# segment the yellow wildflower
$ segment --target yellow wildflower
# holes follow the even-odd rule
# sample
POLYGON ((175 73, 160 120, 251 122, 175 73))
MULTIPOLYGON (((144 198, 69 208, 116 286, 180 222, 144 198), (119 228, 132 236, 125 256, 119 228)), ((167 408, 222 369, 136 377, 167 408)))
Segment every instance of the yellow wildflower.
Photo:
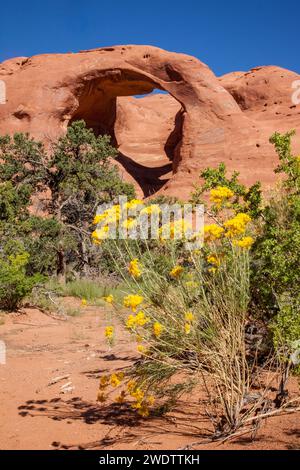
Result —
POLYGON ((227 187, 223 186, 218 186, 215 188, 210 190, 210 201, 214 203, 218 206, 221 206, 221 204, 234 196, 234 194, 232 190, 227 187))
POLYGON ((209 224, 211 225, 206 225, 204 228, 204 233, 205 241, 209 242, 221 238, 222 235, 225 229, 215 224, 209 224))
POLYGON ((96 225, 102 221, 106 219, 107 215, 105 212, 101 214, 96 214, 93 221, 93 224, 96 225))
POLYGON ((216 255, 214 254, 210 254, 207 258, 208 263, 209 263, 216 266, 220 266, 221 262, 220 258, 216 255))
POLYGON ((178 219, 173 222, 166 224, 165 224, 159 229, 158 234, 159 232, 159 237, 161 240, 172 239, 180 239, 186 236, 188 231, 191 230, 192 226, 191 224, 183 219, 178 219))
POLYGON ((137 325, 139 326, 143 326, 149 322, 150 321, 149 318, 146 317, 144 312, 142 311, 141 311, 136 315, 135 320, 137 325))
POLYGON ((195 319, 195 317, 193 313, 189 311, 185 313, 185 318, 186 322, 193 322, 195 319))
POLYGON ((191 324, 189 323, 185 323, 185 333, 188 334, 190 333, 191 329, 191 324))
POLYGON ((108 376, 106 375, 105 375, 101 377, 100 380, 100 384, 99 388, 102 389, 107 387, 109 380, 108 376))
POLYGON ((153 395, 149 395, 147 398, 147 403, 150 405, 148 406, 152 406, 153 405, 155 401, 155 397, 153 395))
POLYGON ((99 241, 104 240, 107 238, 108 238, 109 234, 110 227, 108 226, 104 226, 99 229, 96 229, 96 230, 92 232, 92 238, 95 240, 99 241))
POLYGON ((158 204, 151 204, 151 205, 146 207, 141 210, 140 214, 145 214, 149 215, 154 214, 160 214, 161 212, 161 210, 158 204))
POLYGON ((116 224, 116 223, 120 218, 120 206, 118 205, 116 205, 106 211, 106 224, 116 224))
POLYGON ((153 325, 153 332, 156 338, 158 338, 161 334, 164 328, 162 324, 158 322, 155 322, 153 325))
POLYGON ((101 245, 102 241, 100 240, 95 239, 97 238, 93 238, 92 243, 96 245, 101 245))
POLYGON ((104 301, 110 304, 112 304, 114 300, 114 298, 112 294, 107 295, 109 296, 104 296, 103 299, 104 301))
POLYGON ((135 389, 137 385, 136 381, 132 380, 130 380, 127 384, 127 389, 130 394, 134 389, 135 389))
POLYGON ((144 405, 142 405, 138 411, 138 414, 143 417, 148 417, 149 415, 149 409, 144 405))
POLYGON ((139 401, 136 402, 131 405, 131 406, 132 409, 137 410, 135 409, 140 409, 142 407, 142 403, 139 401))
POLYGON ((130 217, 128 219, 124 220, 123 225, 122 223, 123 228, 124 228, 128 230, 129 230, 135 227, 137 223, 136 219, 134 219, 130 217))
POLYGON ((215 274, 217 272, 217 268, 216 267, 212 267, 208 269, 209 272, 213 274, 215 274))
POLYGON ((132 277, 137 278, 139 278, 142 274, 141 267, 137 258, 136 258, 131 261, 130 261, 129 265, 128 270, 132 277))
POLYGON ((143 201, 142 201, 138 199, 133 199, 130 201, 125 203, 124 206, 125 209, 132 209, 142 205, 144 205, 143 201))
POLYGON ((127 319, 126 322, 126 327, 129 329, 133 329, 136 325, 136 319, 134 315, 130 314, 127 319))
POLYGON ((107 339, 111 339, 113 337, 114 331, 114 327, 112 326, 107 326, 105 329, 105 336, 107 339))
POLYGON ((146 350, 145 346, 144 346, 140 344, 138 344, 137 347, 137 351, 142 354, 146 352, 146 350))
POLYGON ((227 230, 225 236, 231 238, 241 234, 245 232, 246 228, 246 226, 251 220, 250 216, 244 213, 240 213, 235 216, 235 217, 224 222, 224 226, 227 230))
POLYGON ((123 303, 125 307, 131 308, 133 312, 136 312, 138 306, 143 302, 144 298, 141 296, 137 294, 129 294, 123 299, 123 303))
POLYGON ((118 377, 117 374, 113 373, 110 378, 110 382, 113 387, 116 387, 120 385, 121 381, 118 377))
POLYGON ((141 389, 141 388, 138 387, 136 388, 132 391, 130 393, 131 396, 136 399, 137 402, 141 402, 142 401, 144 397, 144 393, 141 389))
POLYGON ((82 306, 87 306, 87 300, 84 298, 82 298, 81 302, 82 306))
POLYGON ((246 237, 244 237, 240 240, 236 240, 235 239, 234 244, 242 248, 249 249, 252 245, 254 243, 254 239, 252 237, 248 236, 246 237))
POLYGON ((169 275, 173 278, 175 279, 179 277, 184 270, 185 269, 181 266, 178 265, 176 266, 170 271, 169 275))

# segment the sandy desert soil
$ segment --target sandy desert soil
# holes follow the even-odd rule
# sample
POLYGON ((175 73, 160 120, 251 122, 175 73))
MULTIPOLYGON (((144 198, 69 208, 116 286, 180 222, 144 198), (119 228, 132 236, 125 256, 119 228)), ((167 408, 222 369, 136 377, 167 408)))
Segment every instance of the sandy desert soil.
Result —
POLYGON ((46 315, 35 309, 24 309, 21 313, 5 316, 5 323, 0 326, 0 339, 6 343, 7 353, 7 365, 0 365, 0 449, 7 449, 155 449, 181 449, 193 443, 205 440, 203 444, 196 444, 194 448, 199 449, 300 449, 300 425, 299 414, 287 415, 270 419, 263 426, 256 440, 251 441, 246 437, 222 445, 205 441, 209 424, 205 416, 200 414, 197 393, 189 400, 181 401, 175 410, 164 417, 138 418, 134 412, 110 403, 102 405, 96 402, 99 375, 121 370, 135 359, 136 354, 126 334, 117 331, 118 339, 113 349, 109 349, 105 342, 103 333, 107 314, 104 308, 87 306, 81 316, 71 317, 66 321, 57 320, 46 315), (51 381, 62 376, 67 376, 58 382, 50 385, 51 381), (68 382, 67 391, 63 393, 64 387, 68 382))

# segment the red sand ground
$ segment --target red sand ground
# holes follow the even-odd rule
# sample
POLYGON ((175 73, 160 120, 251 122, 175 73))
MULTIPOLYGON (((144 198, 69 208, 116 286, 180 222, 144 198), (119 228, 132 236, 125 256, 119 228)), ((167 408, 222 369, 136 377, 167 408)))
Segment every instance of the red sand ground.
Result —
MULTIPOLYGON (((200 397, 195 394, 189 402, 182 401, 176 409, 163 418, 137 419, 136 414, 125 410, 121 412, 117 405, 108 404, 102 405, 96 402, 99 375, 122 369, 133 361, 136 355, 128 338, 117 331, 118 339, 113 349, 108 348, 103 338, 106 314, 103 308, 85 307, 83 315, 63 321, 56 320, 34 309, 24 309, 21 314, 6 316, 4 324, 0 326, 0 339, 5 341, 7 349, 7 365, 0 365, 0 411, 1 415, 0 442, 0 449, 55 449, 59 448, 74 449, 181 449, 193 443, 202 441, 209 427, 207 420, 200 412, 197 403, 200 397), (62 386, 70 381, 75 389, 62 395, 62 386), (50 386, 49 384, 53 378, 66 375, 70 377, 50 386)), ((223 445, 214 443, 197 444, 194 448, 199 449, 300 449, 300 430, 299 413, 270 419, 265 422, 256 440, 252 442, 246 437, 223 445)))

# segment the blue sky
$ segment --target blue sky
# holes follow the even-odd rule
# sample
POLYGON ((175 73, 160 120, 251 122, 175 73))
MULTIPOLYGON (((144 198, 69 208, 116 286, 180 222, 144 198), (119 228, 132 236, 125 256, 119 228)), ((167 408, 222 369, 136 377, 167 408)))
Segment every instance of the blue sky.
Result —
POLYGON ((36 54, 54 52, 75 52, 79 50, 119 44, 148 44, 157 46, 168 50, 182 52, 193 55, 205 62, 219 75, 235 70, 247 70, 253 66, 274 64, 300 72, 300 0, 264 0, 238 1, 234 0, 220 1, 208 0, 204 2, 200 0, 146 0, 96 0, 80 1, 76 0, 28 1, 11 0, 0 5, 0 61, 17 56, 30 56, 36 54))

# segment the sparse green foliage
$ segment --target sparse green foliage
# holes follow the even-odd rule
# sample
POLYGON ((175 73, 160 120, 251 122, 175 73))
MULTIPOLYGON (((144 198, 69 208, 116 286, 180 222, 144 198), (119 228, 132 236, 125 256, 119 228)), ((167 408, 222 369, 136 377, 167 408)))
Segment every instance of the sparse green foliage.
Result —
POLYGON ((11 310, 18 308, 21 302, 32 290, 36 284, 42 281, 42 276, 36 274, 33 276, 28 276, 26 272, 26 268, 29 258, 29 253, 25 251, 21 244, 11 241, 2 246, 0 256, 0 309, 11 310))
MULTIPOLYGON (((255 184, 248 188, 239 181, 239 173, 234 171, 230 178, 227 174, 227 170, 224 163, 220 163, 217 168, 207 168, 200 173, 200 177, 203 181, 202 185, 198 183, 194 186, 194 191, 191 195, 191 202, 195 204, 204 203, 204 194, 209 190, 219 187, 225 187, 230 189, 234 193, 234 197, 231 203, 231 208, 235 209, 236 212, 243 212, 248 213, 253 218, 257 218, 261 212, 261 187, 260 182, 256 182, 255 184)), ((214 207, 211 208, 214 212, 214 207)))
POLYGON ((284 189, 270 199, 263 212, 263 220, 259 227, 259 235, 253 249, 252 291, 253 301, 257 311, 263 316, 271 317, 279 311, 277 299, 283 295, 288 296, 292 299, 299 299, 300 270, 299 266, 300 252, 300 159, 291 154, 291 138, 295 132, 289 132, 283 135, 276 133, 269 139, 275 146, 280 162, 276 171, 285 173, 286 177, 283 183, 284 189))

